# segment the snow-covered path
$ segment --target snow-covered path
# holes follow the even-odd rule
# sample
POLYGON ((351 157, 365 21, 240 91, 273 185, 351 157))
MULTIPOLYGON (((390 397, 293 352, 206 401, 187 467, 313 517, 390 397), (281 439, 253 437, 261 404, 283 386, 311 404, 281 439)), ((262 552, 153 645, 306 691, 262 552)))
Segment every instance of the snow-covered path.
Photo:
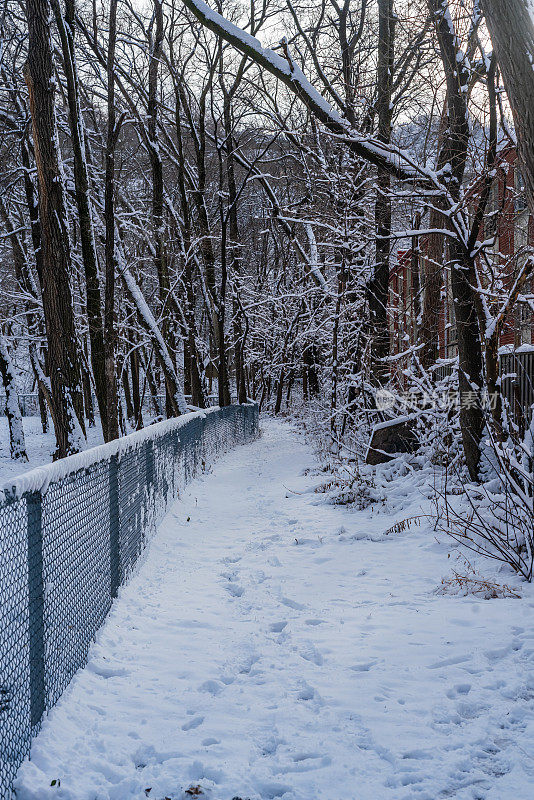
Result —
MULTIPOLYGON (((523 600, 493 600, 437 596, 433 591, 449 567, 446 544, 438 544, 429 530, 416 529, 384 538, 381 534, 396 519, 383 510, 351 511, 324 504, 320 495, 305 491, 320 480, 300 473, 315 464, 310 449, 287 424, 263 420, 264 437, 223 457, 209 475, 195 481, 167 515, 137 574, 124 589, 92 650, 88 667, 79 673, 45 723, 18 778, 17 800, 42 800, 48 797, 76 800, 187 799, 198 785, 207 800, 283 798, 287 800, 434 800, 530 800, 534 795, 534 603, 531 595, 523 600)), ((396 516, 401 519, 424 510, 428 501, 417 493, 396 516)))

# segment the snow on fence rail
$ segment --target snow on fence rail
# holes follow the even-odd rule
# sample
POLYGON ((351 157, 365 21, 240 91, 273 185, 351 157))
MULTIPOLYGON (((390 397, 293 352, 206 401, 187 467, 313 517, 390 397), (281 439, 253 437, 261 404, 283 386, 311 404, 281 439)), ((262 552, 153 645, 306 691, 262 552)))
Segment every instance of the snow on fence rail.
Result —
POLYGON ((90 643, 107 615, 120 586, 127 579, 156 524, 177 492, 195 476, 201 467, 230 446, 250 441, 258 435, 258 406, 252 403, 205 410, 162 422, 115 441, 25 473, 3 487, 0 504, 0 799, 12 798, 12 784, 18 768, 30 750, 31 738, 38 732, 44 715, 57 701, 77 670, 86 663, 90 643))

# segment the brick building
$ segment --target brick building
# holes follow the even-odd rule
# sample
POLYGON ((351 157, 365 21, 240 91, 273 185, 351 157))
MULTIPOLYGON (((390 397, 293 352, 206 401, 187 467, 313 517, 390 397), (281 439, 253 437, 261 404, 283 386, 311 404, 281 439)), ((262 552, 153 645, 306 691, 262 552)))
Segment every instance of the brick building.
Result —
MULTIPOLYGON (((518 269, 524 261, 528 245, 534 245, 534 217, 529 215, 525 199, 523 181, 517 163, 517 155, 514 148, 508 147, 500 153, 496 176, 480 238, 486 240, 495 236, 495 241, 488 257, 492 265, 497 282, 501 281, 502 291, 512 284, 518 269)), ((419 285, 424 285, 426 239, 421 235, 417 253, 411 250, 398 250, 396 263, 390 271, 390 334, 393 354, 402 352, 415 343, 417 330, 416 317, 419 309, 423 304, 422 292, 418 291, 419 285)), ((526 303, 518 303, 511 317, 505 323, 500 339, 500 346, 508 350, 534 345, 534 315, 526 303)), ((440 359, 451 359, 457 355, 455 323, 450 284, 450 272, 445 268, 441 297, 439 318, 438 347, 440 359)), ((524 294, 531 292, 532 286, 528 283, 523 290, 524 294)))

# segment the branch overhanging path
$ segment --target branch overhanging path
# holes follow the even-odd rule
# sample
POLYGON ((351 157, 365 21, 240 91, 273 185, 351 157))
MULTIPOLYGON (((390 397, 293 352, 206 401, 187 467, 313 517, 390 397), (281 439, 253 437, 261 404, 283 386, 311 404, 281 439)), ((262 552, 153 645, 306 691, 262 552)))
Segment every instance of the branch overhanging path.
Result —
POLYGON ((248 56, 260 66, 277 78, 296 94, 313 115, 333 134, 338 137, 356 154, 375 166, 386 169, 391 175, 401 180, 411 181, 429 189, 439 189, 446 195, 447 191, 439 179, 438 175, 429 168, 415 164, 408 152, 393 145, 388 146, 373 137, 360 135, 337 110, 333 108, 309 81, 286 49, 285 58, 268 48, 264 48, 256 38, 222 16, 201 0, 183 0, 184 4, 204 26, 236 48, 240 52, 248 56))

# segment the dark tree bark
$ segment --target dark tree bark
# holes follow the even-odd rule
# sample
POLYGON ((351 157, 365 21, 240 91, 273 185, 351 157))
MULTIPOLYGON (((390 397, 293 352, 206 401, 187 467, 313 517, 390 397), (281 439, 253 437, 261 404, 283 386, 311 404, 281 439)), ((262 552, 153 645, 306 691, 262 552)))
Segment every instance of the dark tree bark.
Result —
MULTIPOLYGON (((163 167, 158 138, 158 91, 159 83, 158 76, 162 53, 164 26, 162 0, 153 0, 155 25, 150 43, 150 53, 148 75, 148 102, 147 106, 148 128, 148 146, 152 175, 152 213, 154 244, 154 259, 159 287, 159 298, 163 315, 161 326, 162 335, 175 368, 174 345, 169 317, 169 311, 173 305, 169 276, 164 213, 164 186, 163 167)), ((166 382, 167 405, 167 417, 179 414, 173 399, 172 387, 166 382)))
MULTIPOLYGON (((425 251, 425 268, 423 276, 424 294, 419 339, 421 344, 420 359, 422 366, 427 370, 437 361, 439 350, 439 316, 441 305, 441 291, 444 279, 445 247, 445 237, 439 231, 448 227, 447 217, 443 213, 448 206, 444 197, 438 197, 433 200, 429 213, 428 226, 434 232, 429 234, 425 251)), ((454 153, 454 147, 448 126, 448 103, 446 98, 441 116, 438 135, 437 148, 436 170, 439 174, 454 153)))
POLYGON ((96 395, 104 436, 107 441, 107 414, 103 323, 100 284, 92 215, 89 178, 86 158, 85 125, 80 105, 78 76, 74 41, 75 33, 75 0, 65 0, 65 17, 63 17, 60 0, 51 0, 60 36, 66 81, 70 131, 73 150, 73 166, 76 201, 80 231, 80 240, 85 279, 87 315, 90 344, 90 357, 96 395))
MULTIPOLYGON (((191 219, 185 181, 185 158, 183 142, 181 113, 182 113, 180 90, 175 83, 175 114, 178 150, 180 168, 177 176, 183 223, 183 251, 185 279, 185 304, 184 313, 187 329, 187 358, 184 367, 188 369, 188 375, 191 393, 192 405, 202 408, 206 408, 206 401, 202 381, 196 337, 197 331, 195 317, 195 295, 193 283, 193 272, 191 254, 191 219)), ((179 76, 176 80, 181 80, 179 76)))
POLYGON ((84 434, 83 401, 71 290, 69 280, 71 269, 70 247, 62 177, 59 165, 58 136, 54 105, 53 63, 50 26, 50 6, 48 0, 27 0, 26 11, 28 26, 28 59, 24 69, 29 95, 39 190, 39 211, 42 238, 43 304, 48 343, 51 389, 55 409, 56 459, 79 451, 79 428, 84 434))
POLYGON ((217 340, 218 350, 218 402, 221 407, 229 405, 231 403, 227 362, 225 328, 225 313, 227 280, 228 276, 227 269, 227 222, 223 207, 221 197, 221 277, 219 290, 216 303, 218 334, 217 340))
MULTIPOLYGON (((368 287, 368 298, 370 318, 370 345, 371 363, 370 376, 373 383, 380 384, 387 380, 389 371, 386 359, 389 353, 388 300, 391 242, 391 203, 390 190, 391 178, 389 170, 379 166, 377 176, 377 184, 375 206, 375 265, 373 275, 368 287)), ((391 141, 393 57, 394 53, 395 19, 393 12, 393 0, 379 0, 379 32, 377 58, 377 87, 378 139, 387 144, 391 141)))
POLYGON ((140 372, 139 351, 137 347, 135 347, 130 354, 130 365, 132 385, 132 394, 133 414, 135 422, 135 428, 140 430, 143 426, 142 407, 142 400, 140 388, 140 372))
POLYGON ((274 412, 275 415, 280 413, 283 396, 283 391, 285 376, 285 371, 283 366, 280 371, 279 377, 277 383, 277 388, 274 412))
MULTIPOLYGON (((465 460, 471 479, 477 480, 480 458, 480 445, 484 424, 481 392, 483 383, 482 368, 482 351, 477 311, 475 264, 469 246, 454 237, 449 246, 452 292, 456 319, 459 357, 459 381, 460 423, 465 460)), ((447 7, 443 6, 442 0, 428 0, 429 9, 432 14, 446 77, 448 122, 442 148, 444 163, 451 166, 442 177, 448 188, 450 196, 455 200, 459 198, 466 165, 468 140, 470 135, 467 104, 468 75, 458 53, 454 32, 450 27, 447 7)))
POLYGON ((134 410, 132 400, 132 396, 129 375, 128 364, 127 362, 122 365, 121 375, 122 373, 122 383, 124 392, 127 417, 131 425, 135 427, 134 410))
MULTIPOLYGON (((420 257, 420 238, 417 236, 413 238, 411 254, 411 289, 413 301, 414 331, 416 339, 420 323, 421 305, 421 280, 420 257)), ((418 230, 421 226, 421 212, 416 212, 413 222, 413 229, 418 230)))
POLYGON ((534 23, 531 6, 527 0, 483 0, 483 6, 489 31, 513 114, 517 134, 519 158, 522 165, 530 211, 534 215, 534 108, 533 104, 534 90, 534 23))
POLYGON ((234 125, 232 110, 232 97, 240 81, 239 76, 229 91, 226 86, 224 80, 224 72, 221 53, 221 62, 219 80, 223 94, 223 115, 225 135, 226 167, 226 176, 228 192, 228 216, 230 244, 229 248, 230 266, 232 278, 233 312, 234 354, 236 390, 238 403, 245 403, 247 399, 244 370, 244 336, 240 306, 237 298, 239 277, 241 270, 241 254, 242 246, 238 218, 238 195, 235 175, 234 152, 234 139, 233 135, 234 125))
POLYGON ((107 77, 107 129, 105 155, 105 174, 104 207, 105 229, 105 291, 104 314, 104 360, 106 411, 106 428, 104 434, 107 442, 119 437, 118 395, 116 369, 116 346, 117 342, 115 300, 116 270, 115 235, 115 150, 119 128, 116 121, 115 96, 115 82, 114 69, 117 28, 117 0, 110 0, 109 19, 108 46, 106 67, 107 77))

